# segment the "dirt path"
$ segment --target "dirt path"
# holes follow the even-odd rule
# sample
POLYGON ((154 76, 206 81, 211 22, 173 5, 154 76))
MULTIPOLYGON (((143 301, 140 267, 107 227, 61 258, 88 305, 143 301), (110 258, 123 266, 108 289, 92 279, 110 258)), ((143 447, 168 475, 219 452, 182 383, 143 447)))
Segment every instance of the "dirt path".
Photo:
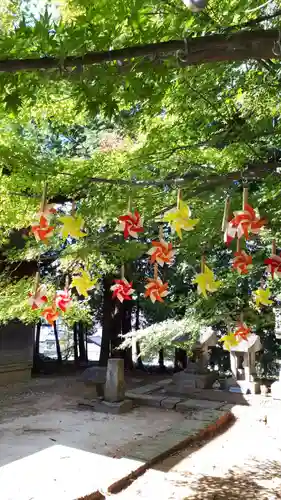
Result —
POLYGON ((131 485, 128 489, 116 495, 112 495, 110 499, 123 500, 141 499, 152 500, 156 498, 155 494, 157 490, 157 498, 164 500, 181 500, 185 499, 208 500, 270 500, 281 499, 281 449, 280 410, 266 410, 268 423, 262 422, 265 412, 252 408, 244 408, 238 407, 237 411, 239 419, 227 432, 198 449, 190 448, 164 461, 153 469, 148 471, 131 485))

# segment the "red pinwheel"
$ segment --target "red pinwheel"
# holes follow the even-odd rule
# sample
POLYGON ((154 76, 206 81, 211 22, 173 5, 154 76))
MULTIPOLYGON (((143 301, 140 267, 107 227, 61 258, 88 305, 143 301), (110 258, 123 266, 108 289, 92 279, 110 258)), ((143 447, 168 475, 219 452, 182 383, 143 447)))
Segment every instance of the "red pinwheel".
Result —
POLYGON ((44 309, 42 312, 42 315, 49 324, 53 326, 54 322, 58 319, 59 315, 59 311, 58 311, 55 303, 53 303, 53 305, 44 309))
POLYGON ((155 304, 155 301, 164 302, 163 297, 166 297, 168 294, 168 283, 163 283, 161 279, 159 278, 156 278, 152 279, 148 279, 148 284, 144 287, 146 288, 145 297, 150 297, 151 301, 155 304))
POLYGON ((70 307, 72 300, 70 294, 70 292, 66 289, 62 291, 58 291, 56 295, 56 305, 61 311, 66 312, 66 310, 70 307))
POLYGON ((263 218, 258 218, 254 209, 249 205, 245 203, 244 209, 241 211, 234 212, 234 218, 228 223, 225 234, 225 242, 228 244, 237 236, 239 240, 243 235, 247 239, 249 239, 249 233, 258 234, 262 227, 266 224, 266 220, 263 218))
POLYGON ((130 236, 134 238, 137 238, 139 233, 143 232, 144 230, 142 225, 142 221, 140 215, 136 210, 134 213, 130 212, 127 214, 119 217, 119 223, 118 230, 123 232, 126 239, 130 236))
POLYGON ((121 279, 118 279, 114 280, 116 284, 111 286, 111 291, 113 291, 113 298, 117 298, 121 303, 125 300, 132 300, 132 294, 134 293, 134 289, 132 287, 132 282, 128 282, 125 278, 121 279))
POLYGON ((161 241, 152 241, 152 248, 147 252, 151 257, 150 262, 153 263, 157 262, 157 263, 163 267, 165 263, 167 264, 171 264, 174 255, 174 251, 172 249, 172 244, 166 242, 162 239, 159 240, 161 241))
POLYGON ((247 327, 245 323, 239 322, 237 328, 234 332, 235 337, 237 337, 237 340, 247 340, 251 332, 251 329, 247 327))
POLYGON ((32 310, 35 310, 39 308, 47 302, 46 289, 45 285, 40 285, 34 293, 30 292, 29 293, 29 298, 28 302, 31 306, 32 310))
POLYGON ((233 260, 232 267, 237 270, 239 274, 248 274, 249 270, 249 267, 253 266, 252 265, 252 256, 248 255, 244 250, 240 250, 235 253, 235 257, 233 260))
POLYGON ((270 256, 270 258, 266 259, 265 259, 264 263, 268 265, 267 269, 268 271, 271 275, 273 279, 275 275, 279 277, 281 276, 281 256, 275 255, 276 254, 270 256))
POLYGON ((44 216, 41 216, 40 219, 39 224, 35 225, 32 226, 31 229, 37 241, 41 241, 45 243, 49 242, 48 241, 48 238, 53 234, 54 226, 50 226, 49 227, 48 222, 44 216))
POLYGON ((41 218, 45 219, 46 224, 49 220, 50 220, 51 216, 55 214, 57 211, 54 207, 54 205, 50 204, 48 205, 46 205, 43 210, 40 211, 38 215, 40 220, 41 218))

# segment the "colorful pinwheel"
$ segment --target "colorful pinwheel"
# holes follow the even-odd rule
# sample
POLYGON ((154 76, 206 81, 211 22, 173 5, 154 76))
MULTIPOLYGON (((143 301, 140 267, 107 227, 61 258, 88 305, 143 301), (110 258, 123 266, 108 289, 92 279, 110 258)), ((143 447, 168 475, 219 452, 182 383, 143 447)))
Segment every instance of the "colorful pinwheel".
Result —
POLYGON ((126 239, 130 236, 134 238, 138 238, 138 234, 144 231, 140 214, 136 211, 134 213, 130 212, 129 212, 125 215, 119 217, 119 225, 116 230, 123 232, 126 239))
POLYGON ((164 302, 163 297, 166 297, 168 294, 168 283, 163 283, 161 279, 159 278, 155 278, 153 279, 148 279, 148 284, 144 287, 146 288, 145 297, 150 297, 151 300, 154 304, 156 301, 163 302, 164 302))
POLYGON ((65 289, 66 290, 59 291, 57 292, 55 301, 56 303, 56 305, 61 311, 66 312, 67 310, 70 306, 72 301, 71 296, 69 290, 65 289))
POLYGON ((237 236, 239 240, 243 235, 247 239, 249 239, 249 233, 258 234, 262 227, 266 224, 266 220, 263 218, 258 218, 254 209, 246 203, 243 210, 234 212, 234 217, 227 225, 225 233, 225 242, 228 244, 237 236))
POLYGON ((226 350, 230 351, 232 347, 237 346, 239 342, 238 341, 234 333, 232 332, 228 333, 230 334, 225 335, 219 339, 219 342, 223 342, 223 346, 226 350))
POLYGON ((88 272, 82 269, 81 269, 76 273, 80 273, 76 275, 75 275, 72 280, 71 287, 72 288, 76 287, 76 289, 79 295, 86 297, 88 297, 88 291, 92 289, 96 284, 97 283, 97 279, 91 280, 91 278, 88 272))
POLYGON ((238 341, 243 340, 247 340, 251 332, 251 328, 247 327, 245 323, 241 322, 239 322, 235 331, 234 330, 234 334, 238 341))
POLYGON ((164 216, 163 221, 168 222, 171 226, 173 232, 176 232, 180 239, 182 239, 182 230, 186 231, 190 231, 194 229, 195 225, 199 223, 199 219, 191 219, 191 212, 189 207, 180 199, 177 207, 167 212, 164 216))
POLYGON ((172 249, 172 244, 166 242, 162 239, 159 240, 161 241, 152 241, 152 248, 147 252, 151 257, 150 262, 153 263, 157 262, 160 266, 164 267, 164 264, 171 264, 174 255, 174 251, 172 249))
POLYGON ((81 229, 84 225, 84 221, 82 217, 80 215, 76 215, 76 216, 71 215, 69 216, 65 216, 60 218, 60 220, 63 224, 63 226, 61 230, 61 233, 62 237, 66 239, 68 236, 72 237, 76 239, 82 238, 86 236, 86 233, 82 232, 81 229))
POLYGON ((42 311, 42 315, 45 319, 50 325, 53 325, 56 320, 58 319, 59 315, 59 311, 58 311, 55 303, 53 303, 52 306, 50 306, 46 308, 42 311))
POLYGON ((35 310, 39 308, 44 305, 47 301, 47 297, 46 292, 47 294, 46 286, 44 285, 40 285, 34 293, 30 292, 28 293, 29 297, 28 301, 29 305, 31 305, 32 310, 35 310))
POLYGON ((50 226, 49 227, 48 222, 44 216, 41 216, 40 219, 39 224, 32 225, 31 230, 35 237, 37 241, 41 241, 44 243, 48 243, 49 238, 51 237, 55 228, 54 226, 50 226))
POLYGON ((270 258, 266 259, 265 259, 264 263, 268 265, 267 270, 271 275, 273 279, 274 277, 275 276, 280 277, 281 275, 281 256, 275 254, 270 256, 270 258))
POLYGON ((258 307, 261 305, 268 306, 273 304, 273 301, 269 299, 271 292, 269 288, 265 289, 260 288, 255 291, 254 292, 255 302, 258 307))
POLYGON ((240 250, 235 253, 235 257, 233 260, 232 267, 237 270, 239 274, 248 274, 250 266, 251 268, 252 266, 252 256, 248 255, 244 250, 240 250))
POLYGON ((48 223, 50 219, 57 211, 54 207, 55 206, 53 204, 45 205, 44 209, 40 211, 38 215, 40 221, 41 217, 46 220, 44 221, 47 223, 48 223))
POLYGON ((132 300, 132 296, 134 292, 134 290, 132 287, 132 282, 128 282, 125 278, 121 279, 118 279, 114 280, 115 284, 111 286, 111 291, 113 291, 113 298, 117 298, 121 303, 125 300, 132 300))
POLYGON ((207 291, 211 293, 216 291, 220 286, 221 282, 215 280, 214 274, 204 263, 203 269, 203 273, 202 271, 199 275, 198 273, 192 282, 192 283, 198 285, 197 289, 199 294, 202 294, 206 299, 207 297, 207 291))

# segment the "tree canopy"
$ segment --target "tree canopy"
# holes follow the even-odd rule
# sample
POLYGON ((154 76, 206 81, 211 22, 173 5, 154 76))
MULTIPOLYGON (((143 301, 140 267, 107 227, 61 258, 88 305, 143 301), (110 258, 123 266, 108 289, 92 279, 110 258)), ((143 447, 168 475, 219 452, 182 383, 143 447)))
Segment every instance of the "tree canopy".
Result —
MULTIPOLYGON (((143 291, 143 276, 152 276, 144 257, 152 239, 157 239, 159 217, 176 204, 178 186, 182 188, 182 196, 200 222, 192 232, 184 233, 181 243, 167 231, 165 235, 173 242, 177 253, 175 266, 167 271, 165 279, 170 280, 170 294, 160 315, 164 319, 170 316, 181 316, 191 308, 208 323, 233 322, 242 309, 249 322, 259 328, 267 322, 272 326, 272 314, 262 315, 249 306, 249 291, 255 289, 264 277, 264 257, 269 256, 272 238, 280 241, 280 113, 280 69, 278 33, 281 13, 279 0, 263 6, 257 1, 211 0, 204 11, 194 15, 180 0, 119 0, 115 2, 87 0, 64 0, 57 9, 51 4, 41 11, 28 3, 7 0, 1 7, 0 72, 0 102, 1 240, 5 265, 1 275, 0 320, 5 321, 12 317, 30 320, 31 314, 25 300, 33 279, 24 277, 14 282, 11 265, 22 261, 37 262, 46 280, 53 286, 80 262, 86 262, 93 276, 118 275, 122 263, 127 262, 141 295, 143 291), (224 246, 221 227, 225 198, 230 194, 232 210, 242 209, 242 186, 248 184, 250 203, 269 219, 266 229, 247 246, 253 253, 254 266, 249 275, 241 276, 231 269, 232 252, 224 246), (22 246, 10 244, 11 233, 29 228, 39 207, 44 182, 48 182, 48 199, 59 204, 61 212, 69 210, 68 202, 75 201, 79 212, 85 221, 86 238, 65 243, 56 233, 48 249, 25 234, 22 246), (144 219, 145 233, 136 241, 125 242, 115 231, 117 217, 126 212, 129 198, 144 219), (221 288, 207 300, 197 296, 192 280, 199 270, 202 253, 222 283, 221 288), (112 59, 113 51, 151 44, 161 44, 179 39, 181 48, 170 52, 148 51, 118 59, 112 59), (60 61, 56 66, 29 71, 6 71, 8 62, 25 59, 60 61), (83 57, 90 52, 105 52, 108 56, 97 64, 84 64, 83 57), (215 49, 213 61, 202 64, 209 44, 215 49), (232 39, 241 52, 237 61, 231 55, 232 39), (196 64, 190 65, 194 48, 198 47, 196 64), (78 58, 72 68, 66 62, 68 57, 78 58), (214 48, 212 40, 219 40, 222 45, 214 48)), ((74 318, 89 318, 88 306, 78 301, 74 318)), ((272 282, 272 292, 279 293, 279 280, 272 282)))

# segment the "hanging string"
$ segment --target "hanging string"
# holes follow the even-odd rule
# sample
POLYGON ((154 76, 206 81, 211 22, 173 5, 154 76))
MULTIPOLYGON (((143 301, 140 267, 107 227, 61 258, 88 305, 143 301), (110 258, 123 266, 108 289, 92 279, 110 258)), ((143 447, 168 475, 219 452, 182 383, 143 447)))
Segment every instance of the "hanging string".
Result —
POLYGON ((240 252, 241 248, 241 243, 239 238, 238 237, 237 242, 236 251, 239 252, 240 252))
POLYGON ((68 293, 70 284, 69 275, 66 275, 65 282, 65 289, 68 293))
POLYGON ((180 202, 182 199, 182 193, 181 189, 178 189, 177 198, 177 209, 181 208, 180 207, 180 202))
POLYGON ((121 269, 121 279, 124 280, 125 276, 125 266, 126 265, 122 264, 121 269))
POLYGON ((205 257, 206 256, 202 255, 201 260, 201 272, 203 275, 205 268, 205 257))
POLYGON ((274 238, 272 241, 272 255, 276 255, 276 241, 274 238))
POLYGON ((132 203, 131 196, 129 196, 128 203, 128 213, 131 213, 132 211, 132 203))
POLYGON ((222 222, 222 227, 221 229, 223 233, 224 233, 227 227, 228 221, 229 221, 230 207, 230 196, 228 195, 225 200, 224 212, 222 222))
POLYGON ((159 227, 159 240, 163 240, 164 239, 163 224, 160 224, 159 227))
POLYGON ((43 213, 45 209, 46 205, 47 197, 47 184, 45 181, 43 188, 43 192, 41 202, 41 212, 43 213))
POLYGON ((37 271, 35 276, 34 289, 34 293, 35 295, 37 291, 39 286, 40 279, 40 275, 39 271, 37 271))
POLYGON ((243 199, 242 210, 245 210, 245 205, 249 204, 248 203, 248 187, 244 187, 243 190, 243 199))
POLYGON ((154 264, 154 279, 157 280, 158 278, 158 264, 156 261, 154 264))
POLYGON ((72 201, 71 216, 73 217, 75 216, 76 206, 76 204, 74 200, 72 201))

